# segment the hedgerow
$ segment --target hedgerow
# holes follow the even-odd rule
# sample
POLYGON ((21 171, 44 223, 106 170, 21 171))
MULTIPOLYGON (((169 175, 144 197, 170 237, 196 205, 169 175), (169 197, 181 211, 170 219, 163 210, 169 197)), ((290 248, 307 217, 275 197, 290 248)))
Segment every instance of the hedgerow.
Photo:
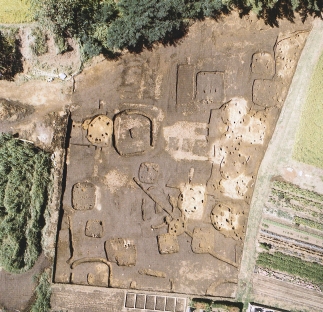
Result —
POLYGON ((46 207, 50 182, 50 176, 51 162, 49 154, 36 148, 31 144, 12 137, 6 134, 1 134, 0 137, 0 266, 10 272, 19 273, 32 267, 41 252, 41 231, 44 225, 44 219, 43 215, 46 207))

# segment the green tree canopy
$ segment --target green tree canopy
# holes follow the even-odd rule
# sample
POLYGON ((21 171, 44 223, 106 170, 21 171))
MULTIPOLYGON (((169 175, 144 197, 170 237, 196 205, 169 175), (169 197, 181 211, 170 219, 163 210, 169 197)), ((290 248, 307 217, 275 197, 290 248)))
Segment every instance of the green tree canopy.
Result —
POLYGON ((36 20, 46 28, 51 30, 56 36, 57 41, 65 37, 71 36, 77 39, 81 47, 83 59, 86 60, 98 54, 107 52, 106 43, 106 35, 109 24, 116 18, 118 13, 115 2, 112 0, 98 1, 100 0, 31 0, 36 20))
POLYGON ((252 10, 269 25, 278 26, 278 20, 284 18, 294 21, 294 12, 298 12, 305 18, 310 14, 320 16, 323 6, 323 2, 319 0, 195 0, 121 0, 117 1, 111 0, 31 0, 37 19, 53 31, 58 37, 65 36, 72 36, 78 39, 85 60, 100 53, 108 53, 112 51, 118 51, 126 48, 135 51, 139 51, 145 47, 151 48, 155 42, 172 43, 186 33, 192 21, 209 17, 217 18, 224 13, 229 13, 232 9, 237 9, 241 15, 247 14, 252 10))
POLYGON ((160 39, 169 37, 175 33, 183 31, 186 25, 184 20, 185 12, 185 4, 183 0, 165 1, 137 0, 132 1, 122 0, 118 3, 118 8, 120 11, 120 17, 112 23, 110 28, 108 29, 107 44, 110 48, 122 49, 127 48, 134 48, 145 45, 149 46, 160 39))

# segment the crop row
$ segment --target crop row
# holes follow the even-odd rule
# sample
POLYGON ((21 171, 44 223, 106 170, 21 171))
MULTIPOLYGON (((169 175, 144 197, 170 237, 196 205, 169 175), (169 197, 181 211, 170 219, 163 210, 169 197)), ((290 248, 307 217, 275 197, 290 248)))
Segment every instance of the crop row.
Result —
POLYGON ((294 222, 297 224, 299 224, 307 226, 312 228, 315 229, 323 231, 323 224, 320 223, 309 219, 303 218, 296 216, 294 218, 294 222))
POLYGON ((298 197, 301 197, 309 199, 312 201, 316 201, 322 204, 323 204, 323 195, 316 193, 316 192, 303 189, 293 184, 277 180, 273 182, 273 187, 281 190, 285 192, 292 193, 298 197))
POLYGON ((270 253, 266 252, 263 252, 258 255, 257 265, 263 268, 281 271, 292 275, 300 277, 306 280, 318 285, 323 286, 323 266, 318 263, 314 262, 305 261, 297 257, 292 256, 279 252, 270 253))

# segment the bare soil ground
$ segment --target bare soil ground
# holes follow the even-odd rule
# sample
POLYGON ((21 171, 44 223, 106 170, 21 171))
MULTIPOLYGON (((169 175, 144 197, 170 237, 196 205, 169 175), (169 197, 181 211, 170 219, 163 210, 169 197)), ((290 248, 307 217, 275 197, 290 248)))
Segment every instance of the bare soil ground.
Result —
POLYGON ((36 263, 32 269, 24 273, 17 275, 8 273, 4 271, 5 270, 0 271, 0 290, 1 294, 0 301, 0 308, 5 308, 5 311, 23 311, 27 307, 32 305, 34 299, 34 288, 37 286, 33 278, 35 276, 50 266, 50 263, 46 257, 42 254, 39 258, 36 263))
POLYGON ((189 34, 178 46, 158 47, 153 51, 145 51, 139 55, 126 54, 117 61, 104 61, 89 68, 75 79, 74 108, 71 114, 72 121, 67 159, 67 177, 63 203, 64 214, 59 230, 55 282, 180 293, 228 298, 235 298, 249 206, 258 169, 286 96, 299 57, 311 27, 309 23, 282 24, 280 28, 270 28, 251 16, 240 19, 233 15, 219 22, 208 20, 193 26, 189 34))

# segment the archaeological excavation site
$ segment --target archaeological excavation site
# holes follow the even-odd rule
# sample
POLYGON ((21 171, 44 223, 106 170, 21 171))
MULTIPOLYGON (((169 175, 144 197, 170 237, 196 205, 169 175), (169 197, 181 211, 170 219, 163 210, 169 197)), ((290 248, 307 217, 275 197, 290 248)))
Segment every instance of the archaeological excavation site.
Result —
MULTIPOLYGON (((302 134, 312 123, 301 126, 308 114, 319 115, 322 111, 306 111, 316 69, 323 61, 320 56, 323 50, 323 21, 310 19, 303 22, 297 17, 293 23, 283 19, 278 27, 272 27, 252 14, 240 17, 236 12, 217 21, 209 19, 195 23, 186 35, 174 45, 159 45, 138 53, 125 53, 116 59, 97 58, 78 75, 49 81, 33 79, 17 82, 0 81, 0 131, 49 152, 52 162, 52 186, 42 233, 42 250, 34 267, 16 275, 5 270, 0 270, 0 311, 44 311, 28 309, 33 297, 33 281, 27 291, 17 288, 20 283, 32 281, 31 276, 44 271, 49 275, 51 311, 145 312, 158 311, 180 312, 199 311, 237 312, 274 311, 323 311, 323 164, 318 144, 312 144, 305 152, 302 134), (321 165, 306 160, 315 152, 321 165)), ((61 56, 77 63, 76 49, 61 56)), ((7 195, 0 193, 0 207, 5 207, 7 195)), ((0 235, 0 243, 6 240, 0 235)))

